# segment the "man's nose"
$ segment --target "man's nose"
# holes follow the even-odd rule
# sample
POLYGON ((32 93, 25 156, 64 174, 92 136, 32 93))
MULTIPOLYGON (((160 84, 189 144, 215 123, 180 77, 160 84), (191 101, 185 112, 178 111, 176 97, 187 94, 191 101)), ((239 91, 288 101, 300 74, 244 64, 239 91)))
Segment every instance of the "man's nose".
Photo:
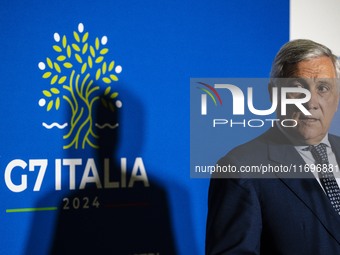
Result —
POLYGON ((317 92, 313 90, 310 90, 311 96, 310 100, 303 105, 309 110, 314 109, 318 109, 319 107, 319 96, 317 92))

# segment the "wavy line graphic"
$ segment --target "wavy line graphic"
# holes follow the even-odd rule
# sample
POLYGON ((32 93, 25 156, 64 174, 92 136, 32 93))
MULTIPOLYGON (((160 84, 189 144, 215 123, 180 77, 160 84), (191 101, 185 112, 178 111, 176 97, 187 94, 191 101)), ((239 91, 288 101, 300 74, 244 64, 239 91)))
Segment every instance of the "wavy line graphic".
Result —
POLYGON ((95 126, 101 129, 107 128, 114 129, 118 127, 120 125, 117 123, 113 125, 111 125, 107 123, 106 123, 102 125, 101 125, 97 123, 96 122, 95 126))
MULTIPOLYGON (((200 84, 208 88, 215 94, 219 101, 222 106, 222 101, 220 96, 216 90, 215 88, 208 84, 201 82, 197 82, 200 84)), ((209 95, 213 100, 215 104, 215 106, 216 104, 217 106, 216 101, 212 94, 210 93, 206 90, 202 88, 199 88, 202 90, 209 94, 209 95)))
POLYGON ((67 125, 68 127, 68 123, 60 124, 56 122, 50 123, 52 124, 48 124, 44 122, 43 121, 42 126, 43 126, 47 129, 51 129, 55 127, 59 128, 60 129, 64 129, 67 125))
POLYGON ((216 99, 214 97, 211 92, 204 88, 199 88, 199 87, 197 88, 205 92, 211 97, 213 101, 215 106, 217 105, 216 99))

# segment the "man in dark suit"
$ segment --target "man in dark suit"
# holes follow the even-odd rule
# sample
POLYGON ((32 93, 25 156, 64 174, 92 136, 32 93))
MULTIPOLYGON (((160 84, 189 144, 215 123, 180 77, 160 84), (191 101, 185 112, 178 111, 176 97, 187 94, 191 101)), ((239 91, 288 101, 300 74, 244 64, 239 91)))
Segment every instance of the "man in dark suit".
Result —
MULTIPOLYGON (((279 108, 277 113, 278 119, 293 119, 296 127, 284 127, 279 122, 261 136, 232 150, 217 163, 221 166, 233 165, 239 170, 245 166, 285 167, 296 170, 297 174, 280 171, 274 173, 268 178, 252 178, 240 175, 215 175, 210 181, 206 241, 206 254, 272 254, 290 255, 313 254, 340 254, 340 201, 339 178, 335 179, 340 159, 340 138, 329 134, 328 130, 338 106, 339 96, 339 86, 336 79, 340 74, 337 59, 327 47, 309 40, 295 40, 284 45, 277 54, 272 67, 270 88, 284 86, 308 89, 312 97, 304 106, 312 115, 305 115, 295 106, 287 106, 287 112, 284 116, 279 108), (304 171, 313 168, 321 171, 304 171), (326 172, 325 177, 318 172, 326 172), (329 169, 334 170, 331 175, 329 169)), ((287 95, 291 98, 302 97, 297 92, 287 95)))

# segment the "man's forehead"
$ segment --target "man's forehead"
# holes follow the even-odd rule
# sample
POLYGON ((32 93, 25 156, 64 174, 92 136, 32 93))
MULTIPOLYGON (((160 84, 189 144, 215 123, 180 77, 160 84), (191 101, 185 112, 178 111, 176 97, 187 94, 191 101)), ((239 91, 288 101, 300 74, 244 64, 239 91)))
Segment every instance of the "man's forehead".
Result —
POLYGON ((336 78, 336 72, 332 59, 326 56, 321 56, 323 57, 312 58, 314 59, 304 60, 299 62, 295 64, 293 68, 291 77, 312 78, 336 78))
POLYGON ((339 87, 340 85, 340 79, 338 78, 324 78, 320 77, 310 78, 295 76, 291 76, 293 77, 285 78, 277 78, 273 80, 273 82, 276 86, 283 87, 308 87, 313 86, 326 85, 329 87, 339 87))
POLYGON ((339 79, 337 78, 331 78, 317 77, 309 78, 297 76, 293 76, 288 78, 282 78, 287 82, 292 82, 309 83, 338 83, 339 79))

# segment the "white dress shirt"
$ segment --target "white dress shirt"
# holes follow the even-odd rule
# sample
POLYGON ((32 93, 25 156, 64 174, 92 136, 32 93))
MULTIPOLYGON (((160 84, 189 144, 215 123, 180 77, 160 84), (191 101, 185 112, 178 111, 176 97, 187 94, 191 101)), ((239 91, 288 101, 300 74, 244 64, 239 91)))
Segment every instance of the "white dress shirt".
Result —
MULTIPOLYGON (((309 151, 309 146, 305 145, 301 146, 302 145, 295 145, 296 143, 296 139, 292 138, 279 124, 277 126, 284 135, 291 141, 294 146, 294 147, 303 159, 307 165, 313 165, 315 164, 315 160, 310 150, 309 151)), ((327 154, 330 166, 332 166, 334 170, 333 172, 336 179, 336 181, 339 187, 340 187, 340 180, 339 167, 337 162, 336 157, 331 147, 330 143, 328 139, 328 132, 325 137, 322 139, 320 143, 323 143, 327 145, 326 150, 327 150, 327 154)), ((322 188, 323 188, 320 181, 317 171, 312 171, 313 174, 316 179, 319 183, 322 188)))

